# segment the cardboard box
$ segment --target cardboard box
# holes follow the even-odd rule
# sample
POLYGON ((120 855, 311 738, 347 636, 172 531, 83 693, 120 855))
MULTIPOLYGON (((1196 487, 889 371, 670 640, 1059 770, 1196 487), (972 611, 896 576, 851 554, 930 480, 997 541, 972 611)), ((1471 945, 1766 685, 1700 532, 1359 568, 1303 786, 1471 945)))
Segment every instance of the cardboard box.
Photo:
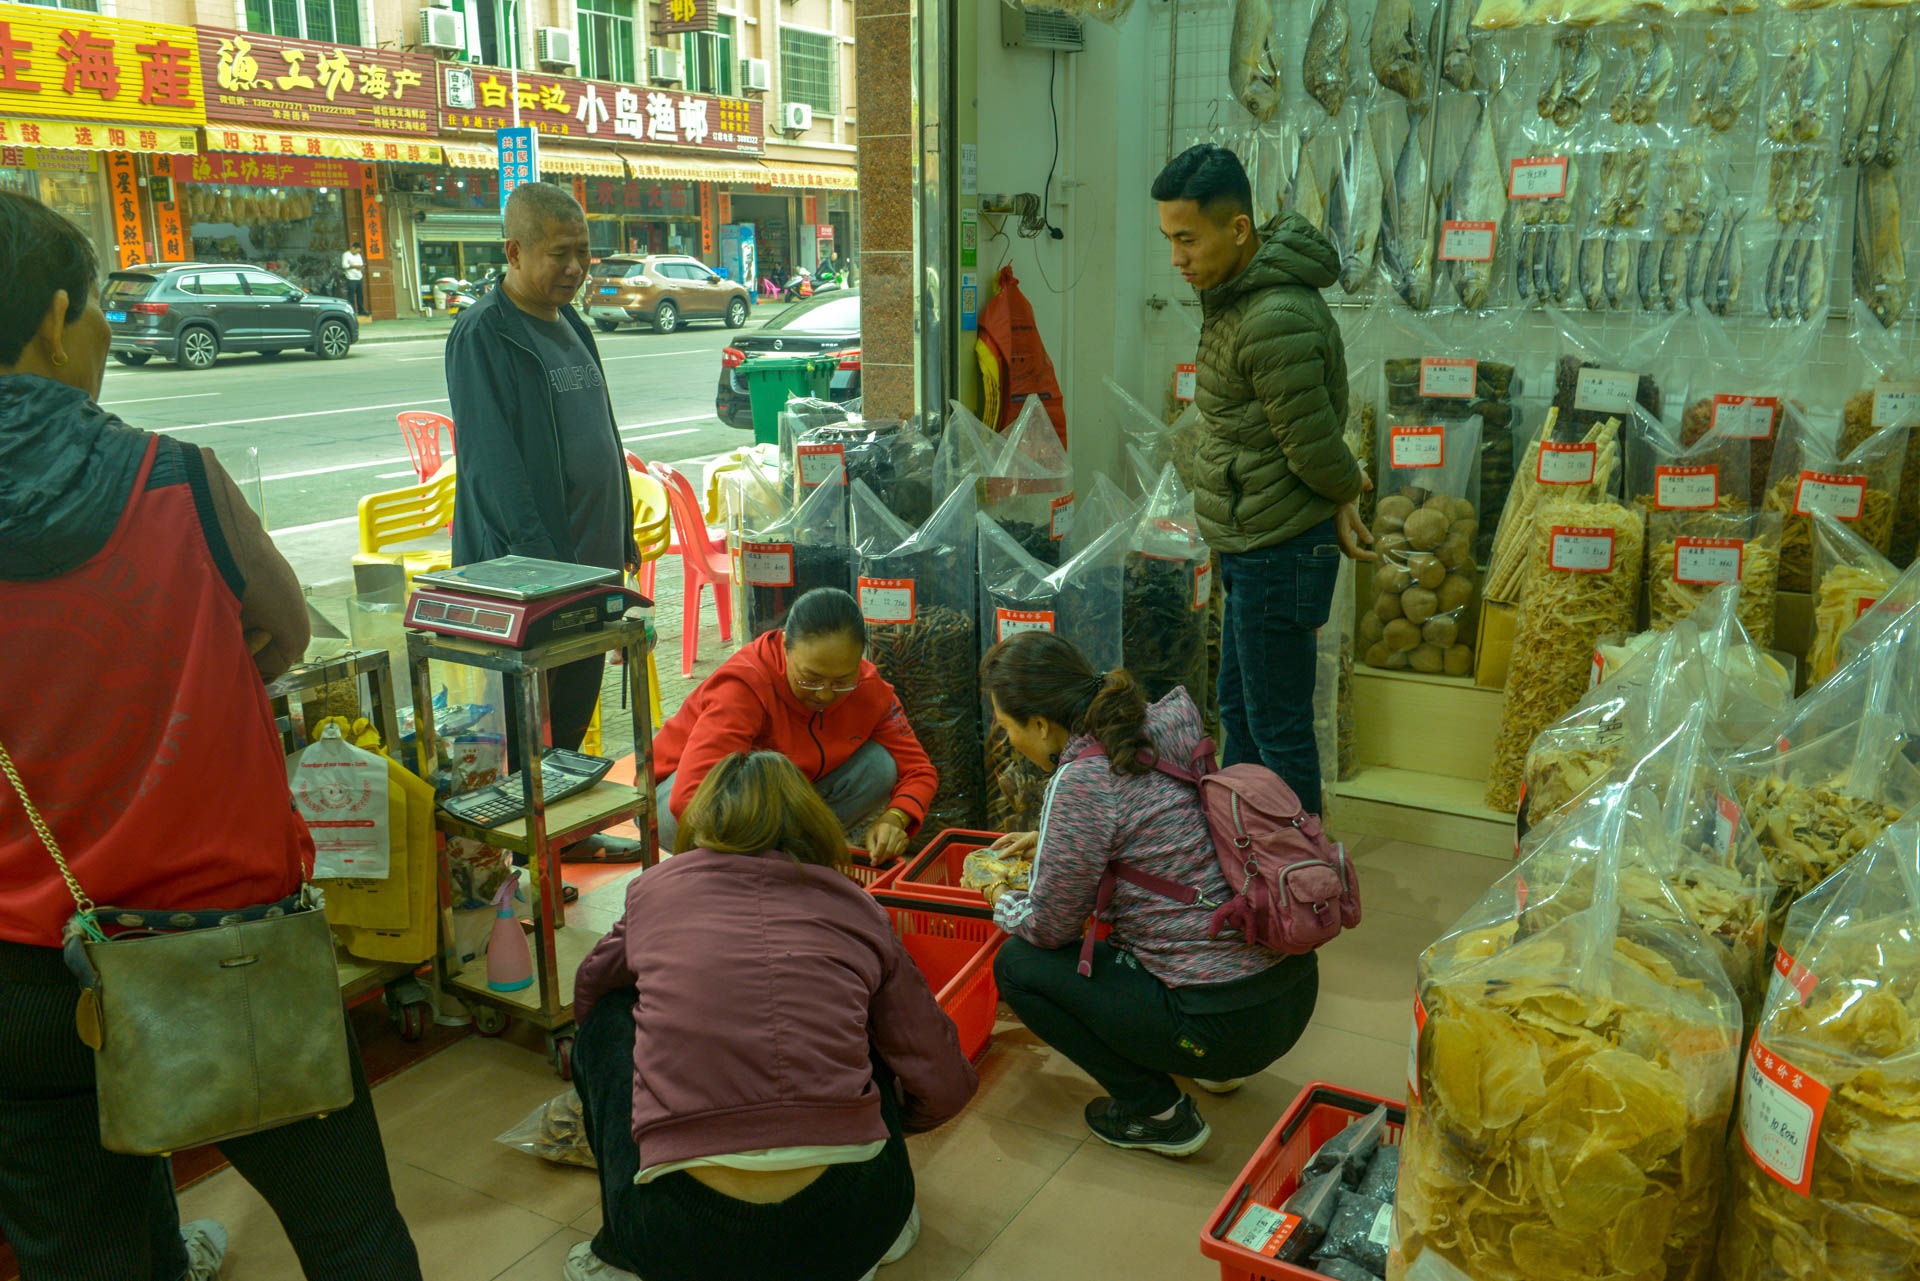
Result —
POLYGON ((1483 689, 1504 690, 1511 660, 1517 620, 1517 606, 1482 600, 1475 649, 1475 683, 1483 689))

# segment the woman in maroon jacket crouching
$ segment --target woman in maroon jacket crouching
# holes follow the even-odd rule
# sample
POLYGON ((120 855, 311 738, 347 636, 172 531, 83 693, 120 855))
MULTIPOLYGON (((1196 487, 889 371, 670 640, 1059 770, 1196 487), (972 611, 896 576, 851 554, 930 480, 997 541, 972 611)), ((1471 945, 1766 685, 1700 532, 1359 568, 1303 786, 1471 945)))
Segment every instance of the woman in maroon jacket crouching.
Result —
POLYGON ((955 1031, 876 902, 843 873, 850 851, 836 819, 791 761, 773 751, 730 754, 711 770, 683 814, 675 857, 632 882, 623 918, 582 963, 576 982, 574 1076, 602 1183, 604 1225, 592 1243, 574 1247, 565 1272, 570 1281, 758 1281, 767 1276, 856 1281, 904 1254, 919 1234, 913 1179, 902 1134, 935 1127, 959 1112, 978 1085, 955 1031))

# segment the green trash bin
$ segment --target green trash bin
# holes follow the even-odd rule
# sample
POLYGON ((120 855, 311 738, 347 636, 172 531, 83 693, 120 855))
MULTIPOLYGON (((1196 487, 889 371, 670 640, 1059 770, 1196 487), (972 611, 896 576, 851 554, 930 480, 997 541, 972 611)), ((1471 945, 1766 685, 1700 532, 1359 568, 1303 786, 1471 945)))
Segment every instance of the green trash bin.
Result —
POLYGON ((838 356, 766 356, 750 358, 736 370, 750 397, 755 444, 778 444, 778 416, 790 397, 825 399, 829 397, 833 373, 838 363, 838 356))

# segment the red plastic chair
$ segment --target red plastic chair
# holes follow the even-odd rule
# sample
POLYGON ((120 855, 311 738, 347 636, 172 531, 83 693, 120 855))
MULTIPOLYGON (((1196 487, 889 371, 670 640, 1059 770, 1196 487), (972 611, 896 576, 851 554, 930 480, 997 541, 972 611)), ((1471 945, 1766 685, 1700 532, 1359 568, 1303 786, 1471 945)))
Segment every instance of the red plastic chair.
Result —
POLYGON ((423 484, 437 472, 442 464, 440 437, 442 429, 446 431, 450 453, 453 445, 454 424, 448 416, 428 411, 402 411, 396 418, 407 444, 418 482, 423 484))
POLYGON ((679 534, 683 573, 682 677, 691 677, 698 650, 701 589, 712 587, 722 642, 730 641, 732 632, 731 571, 724 538, 715 539, 707 528, 691 484, 680 472, 664 462, 647 463, 647 470, 666 490, 674 526, 679 534))

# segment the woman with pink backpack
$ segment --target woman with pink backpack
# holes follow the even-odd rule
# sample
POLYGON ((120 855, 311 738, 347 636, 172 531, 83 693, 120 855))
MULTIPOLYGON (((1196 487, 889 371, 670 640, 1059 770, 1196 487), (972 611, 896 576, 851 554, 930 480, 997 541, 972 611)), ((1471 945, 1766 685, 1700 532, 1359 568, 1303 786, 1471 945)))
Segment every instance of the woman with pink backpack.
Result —
POLYGON ((1317 962, 1310 949, 1293 956, 1249 940, 1241 929, 1215 921, 1224 906, 1240 904, 1226 878, 1195 777, 1212 771, 1197 709, 1183 687, 1150 705, 1126 671, 1094 672, 1074 645, 1048 632, 1025 632, 994 645, 983 658, 980 675, 997 723, 1018 751, 1051 775, 1037 832, 1007 834, 994 848, 1033 860, 1030 889, 991 892, 997 924, 1011 935, 994 963, 1001 995, 1031 1030, 1086 1072, 1108 1093, 1086 1105, 1091 1132, 1109 1144, 1185 1157, 1201 1150, 1211 1134, 1193 1101, 1172 1078, 1185 1077, 1212 1093, 1227 1093, 1292 1049, 1311 1019, 1317 995, 1317 962), (1085 939, 1096 911, 1113 928, 1103 942, 1085 939))

